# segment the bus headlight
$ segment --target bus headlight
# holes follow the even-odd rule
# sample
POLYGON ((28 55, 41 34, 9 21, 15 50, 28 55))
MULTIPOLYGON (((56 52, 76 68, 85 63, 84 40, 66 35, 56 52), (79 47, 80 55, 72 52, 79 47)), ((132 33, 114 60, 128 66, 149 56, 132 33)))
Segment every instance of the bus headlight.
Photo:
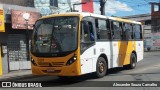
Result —
POLYGON ((38 66, 37 65, 34 59, 31 58, 31 62, 34 66, 38 66))
POLYGON ((74 56, 68 60, 66 64, 66 66, 68 66, 75 62, 77 60, 77 56, 74 56))

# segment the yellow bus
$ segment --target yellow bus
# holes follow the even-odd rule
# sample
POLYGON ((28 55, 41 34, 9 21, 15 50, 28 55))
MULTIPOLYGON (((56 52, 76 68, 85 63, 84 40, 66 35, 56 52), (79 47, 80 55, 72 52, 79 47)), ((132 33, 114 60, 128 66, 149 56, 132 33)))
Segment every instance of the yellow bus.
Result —
POLYGON ((143 32, 142 27, 140 22, 133 21, 119 18, 113 17, 104 16, 90 13, 76 12, 70 12, 72 13, 55 14, 43 17, 36 22, 32 38, 31 49, 31 54, 32 58, 31 59, 32 73, 35 75, 49 75, 62 76, 60 77, 67 76, 77 76, 85 74, 92 73, 97 77, 102 77, 106 75, 108 69, 117 67, 121 67, 126 66, 132 69, 136 67, 137 62, 143 59, 143 32))

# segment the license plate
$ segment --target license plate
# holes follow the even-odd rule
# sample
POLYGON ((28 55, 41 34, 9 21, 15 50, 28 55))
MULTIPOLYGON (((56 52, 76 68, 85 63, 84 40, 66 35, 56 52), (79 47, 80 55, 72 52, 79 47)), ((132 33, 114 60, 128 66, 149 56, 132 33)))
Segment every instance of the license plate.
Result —
POLYGON ((52 73, 56 71, 53 69, 48 69, 46 70, 48 73, 52 73))

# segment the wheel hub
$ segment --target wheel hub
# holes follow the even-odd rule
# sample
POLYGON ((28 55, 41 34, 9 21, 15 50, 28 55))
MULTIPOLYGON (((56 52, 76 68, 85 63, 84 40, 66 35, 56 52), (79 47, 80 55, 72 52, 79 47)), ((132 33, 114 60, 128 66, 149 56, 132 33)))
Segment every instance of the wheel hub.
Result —
POLYGON ((105 68, 105 66, 103 62, 99 62, 99 69, 100 73, 104 72, 105 68))
POLYGON ((132 59, 132 64, 134 67, 136 62, 134 56, 132 59))

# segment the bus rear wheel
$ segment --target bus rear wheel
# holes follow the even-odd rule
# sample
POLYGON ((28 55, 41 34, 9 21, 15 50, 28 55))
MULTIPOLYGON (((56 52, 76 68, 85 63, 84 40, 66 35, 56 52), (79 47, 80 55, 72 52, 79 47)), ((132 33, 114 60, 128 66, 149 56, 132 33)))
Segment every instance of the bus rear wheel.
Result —
POLYGON ((96 71, 95 74, 96 78, 100 78, 105 76, 107 72, 107 65, 106 61, 103 57, 99 57, 97 61, 96 67, 96 71))
POLYGON ((130 63, 128 67, 130 68, 128 69, 134 69, 136 67, 137 59, 136 55, 133 53, 132 52, 130 59, 130 63))

